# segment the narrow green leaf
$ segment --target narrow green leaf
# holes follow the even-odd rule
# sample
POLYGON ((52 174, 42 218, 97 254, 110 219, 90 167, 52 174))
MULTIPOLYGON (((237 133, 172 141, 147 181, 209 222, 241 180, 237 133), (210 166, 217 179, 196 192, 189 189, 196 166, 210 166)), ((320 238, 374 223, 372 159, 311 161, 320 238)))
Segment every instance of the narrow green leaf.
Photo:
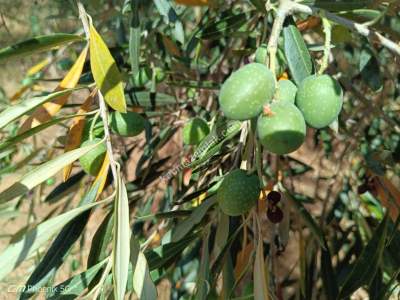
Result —
POLYGON ((321 249, 321 275, 325 291, 325 294, 327 298, 327 300, 337 300, 337 297, 339 293, 339 289, 336 275, 332 265, 332 258, 329 249, 325 249, 327 250, 321 249))
POLYGON ((50 203, 50 204, 54 203, 58 201, 64 197, 70 194, 85 175, 86 174, 84 171, 80 171, 72 176, 66 181, 61 183, 55 187, 52 191, 48 193, 44 201, 50 203))
POLYGON ((76 299, 89 285, 103 267, 107 261, 106 259, 91 267, 84 272, 78 274, 57 285, 50 289, 50 292, 46 299, 48 300, 67 299, 76 299))
POLYGON ((58 34, 38 36, 7 47, 0 50, 0 61, 7 59, 15 58, 25 56, 44 51, 46 51, 58 46, 64 45, 71 42, 82 41, 85 39, 81 36, 72 34, 68 34, 58 33, 58 34))
POLYGON ((174 29, 173 34, 176 40, 180 42, 182 44, 184 44, 184 36, 183 27, 181 22, 173 6, 172 2, 171 2, 167 0, 154 0, 154 4, 155 4, 157 9, 162 16, 163 16, 166 23, 174 26, 174 29))
MULTIPOLYGON (((269 300, 269 295, 267 277, 264 256, 263 239, 262 241, 261 227, 258 232, 259 237, 257 242, 257 246, 255 259, 254 264, 254 300, 269 300)), ((258 221, 258 226, 260 226, 259 219, 258 221)))
POLYGON ((356 9, 365 8, 374 1, 372 0, 338 0, 334 1, 330 0, 307 0, 303 3, 313 5, 319 8, 325 9, 329 11, 335 12, 340 11, 348 11, 356 9))
POLYGON ((127 193, 125 184, 122 178, 119 178, 117 196, 115 197, 114 210, 114 228, 113 251, 113 273, 114 295, 116 300, 124 299, 128 277, 128 271, 130 256, 130 236, 129 213, 129 206, 127 193))
POLYGON ((132 71, 132 77, 136 76, 139 72, 140 56, 140 47, 141 33, 139 13, 139 0, 131 0, 131 15, 132 13, 131 20, 130 30, 129 43, 129 54, 132 71))
POLYGON ((64 121, 81 115, 74 114, 76 115, 65 116, 65 117, 56 118, 48 122, 41 124, 30 129, 14 137, 12 137, 8 139, 1 143, 0 144, 0 153, 6 150, 15 145, 23 140, 36 134, 52 126, 64 121))
POLYGON ((131 241, 131 256, 130 260, 132 265, 133 275, 133 287, 136 294, 140 300, 150 300, 157 299, 157 290, 150 276, 150 273, 147 261, 145 256, 141 250, 139 244, 132 234, 131 241))
POLYGON ((198 237, 198 233, 186 237, 181 240, 177 242, 173 242, 164 244, 156 248, 149 250, 145 251, 144 253, 148 262, 150 270, 152 270, 163 267, 167 263, 174 257, 178 258, 186 247, 198 237))
POLYGON ((76 208, 58 216, 48 220, 40 224, 26 233, 24 235, 18 242, 11 244, 0 254, 0 280, 2 279, 22 263, 25 259, 29 258, 33 254, 60 230, 70 221, 82 213, 103 202, 103 201, 100 202, 92 203, 76 208))
POLYGON ((340 290, 339 298, 345 298, 351 295, 354 291, 363 286, 371 283, 379 267, 383 255, 387 233, 388 221, 388 215, 386 215, 375 231, 372 237, 361 253, 356 261, 352 270, 345 280, 343 285, 340 290))
POLYGON ((107 257, 107 253, 106 252, 108 244, 111 241, 114 222, 112 212, 110 212, 104 219, 95 233, 92 242, 91 248, 88 257, 87 265, 90 267, 96 264, 107 257))
MULTIPOLYGON (((73 245, 81 235, 89 219, 91 210, 87 210, 69 222, 61 231, 55 239, 46 253, 27 281, 25 285, 33 288, 28 290, 27 290, 21 294, 20 299, 28 299, 40 290, 41 287, 45 286, 48 282, 55 274, 59 268, 63 263, 68 255, 70 250, 73 245)), ((99 185, 97 184, 88 191, 82 199, 79 205, 82 206, 93 202, 96 197, 99 185)))
POLYGON ((213 252, 213 257, 217 257, 219 255, 227 241, 229 236, 229 216, 225 214, 220 210, 219 213, 219 218, 218 220, 216 233, 213 252))
POLYGON ((48 95, 44 96, 36 97, 23 101, 15 105, 9 107, 0 113, 0 129, 3 128, 10 123, 21 117, 35 108, 40 105, 58 97, 68 94, 77 89, 66 89, 59 92, 52 93, 48 95))
POLYGON ((216 203, 216 199, 215 197, 211 197, 202 202, 200 206, 196 207, 193 211, 190 217, 186 218, 185 220, 178 224, 173 232, 172 241, 176 242, 180 240, 191 231, 193 227, 199 223, 203 218, 209 209, 216 203))
POLYGON ((292 205, 292 206, 300 215, 305 223, 319 243, 322 249, 326 249, 326 243, 323 232, 319 226, 310 214, 306 209, 300 202, 293 198, 291 194, 282 186, 281 185, 281 189, 287 199, 292 205))
POLYGON ((288 65, 292 76, 296 83, 296 84, 300 84, 302 80, 312 74, 313 66, 310 54, 302 36, 300 32, 294 23, 290 22, 289 24, 285 26, 283 30, 284 44, 284 50, 288 65))
POLYGON ((196 35, 202 39, 220 39, 220 38, 228 35, 233 32, 237 30, 249 20, 245 13, 235 14, 232 13, 225 16, 218 21, 212 20, 196 35))
POLYGON ((203 244, 202 246, 200 266, 197 277, 196 290, 195 299, 198 300, 206 300, 210 289, 209 276, 210 268, 209 263, 210 265, 209 248, 209 232, 207 232, 207 233, 203 240, 203 244))
POLYGON ((59 156, 52 160, 42 164, 31 171, 24 176, 17 182, 12 185, 8 188, 0 193, 0 203, 4 203, 24 194, 36 186, 53 176, 65 166, 73 162, 97 146, 99 144, 95 144, 73 150, 65 153, 59 156))

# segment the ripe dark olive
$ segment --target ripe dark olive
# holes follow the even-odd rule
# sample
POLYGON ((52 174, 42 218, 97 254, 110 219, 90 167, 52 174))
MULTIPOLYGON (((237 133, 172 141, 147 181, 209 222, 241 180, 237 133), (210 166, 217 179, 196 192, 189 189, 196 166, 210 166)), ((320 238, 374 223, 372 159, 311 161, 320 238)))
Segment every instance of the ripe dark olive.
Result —
MULTIPOLYGON (((96 176, 100 170, 101 167, 105 156, 106 154, 106 147, 104 143, 101 143, 93 149, 88 152, 84 155, 80 157, 79 161, 82 168, 86 173, 91 175, 96 176)), ((92 145, 99 143, 101 139, 96 138, 92 140, 88 140, 82 143, 81 147, 92 145)))
POLYGON ((279 207, 275 206, 271 208, 268 208, 267 212, 267 216, 269 220, 273 223, 279 223, 282 221, 283 217, 283 213, 281 209, 279 207))
POLYGON ((267 108, 268 112, 262 115, 258 118, 257 127, 258 136, 263 146, 270 152, 277 154, 286 154, 294 151, 302 145, 304 141, 306 133, 306 125, 303 117, 301 113, 297 108, 297 107, 289 102, 281 101, 270 104, 267 108))
POLYGON ((241 68, 235 72, 226 80, 222 86, 219 97, 219 101, 221 109, 227 118, 238 120, 247 120, 256 117, 261 113, 263 106, 271 101, 275 90, 275 83, 272 72, 263 64, 257 63, 251 63, 241 68))
POLYGON ((217 192, 217 201, 222 211, 229 216, 237 216, 248 212, 256 203, 259 197, 260 191, 260 186, 258 176, 254 175, 248 175, 245 170, 237 169, 225 176, 222 183, 217 192))
POLYGON ((304 79, 300 85, 296 97, 296 104, 304 116, 304 118, 308 125, 315 128, 322 128, 327 126, 336 120, 341 110, 343 101, 343 92, 338 82, 328 75, 313 75, 304 79))
POLYGON ((276 205, 281 199, 281 194, 279 192, 275 191, 271 191, 267 196, 267 200, 270 202, 272 203, 270 204, 276 205))

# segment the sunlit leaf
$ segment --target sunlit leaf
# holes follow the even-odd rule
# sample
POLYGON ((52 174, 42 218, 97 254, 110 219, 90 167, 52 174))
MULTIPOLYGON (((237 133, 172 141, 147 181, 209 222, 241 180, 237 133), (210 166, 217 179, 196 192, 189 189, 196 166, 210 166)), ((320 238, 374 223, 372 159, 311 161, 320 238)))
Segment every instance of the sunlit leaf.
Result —
POLYGON ((132 235, 131 240, 131 256, 130 260, 132 264, 133 276, 133 288, 136 294, 140 300, 148 300, 157 299, 157 290, 150 276, 150 272, 146 258, 142 251, 140 249, 140 245, 132 235))
POLYGON ((92 24, 90 27, 90 61, 92 73, 97 85, 104 97, 107 104, 117 111, 122 112, 126 112, 126 103, 121 75, 115 62, 106 44, 96 30, 92 24))
POLYGON ((78 159, 99 144, 94 144, 65 153, 59 156, 54 159, 44 163, 34 169, 25 175, 18 181, 5 190, 0 193, 0 204, 11 200, 26 193, 34 187, 43 182, 54 175, 61 170, 64 166, 69 164, 78 159))
POLYGON ((0 255, 0 279, 2 279, 18 266, 26 259, 30 257, 42 246, 69 222, 77 216, 91 208, 103 202, 95 202, 97 203, 92 203, 76 208, 42 223, 30 230, 17 242, 9 245, 0 255))
POLYGON ((124 299, 128 277, 128 269, 130 257, 130 237, 129 214, 129 209, 128 198, 124 181, 119 177, 117 196, 115 197, 114 210, 114 229, 113 252, 113 273, 114 295, 117 300, 124 299))
POLYGON ((4 127, 10 123, 21 117, 25 114, 31 111, 31 110, 44 103, 61 96, 69 95, 75 89, 69 89, 61 91, 52 93, 48 95, 44 96, 36 97, 26 100, 14 105, 9 107, 0 113, 0 129, 4 127))
MULTIPOLYGON (((57 97, 57 98, 45 103, 41 106, 35 109, 28 119, 22 124, 19 130, 19 133, 23 133, 33 127, 35 127, 49 120, 60 111, 60 110, 65 104, 68 100, 69 96, 68 94, 57 97)), ((87 55, 88 47, 85 47, 74 64, 64 78, 59 84, 55 90, 55 92, 75 88, 80 78, 87 55)))

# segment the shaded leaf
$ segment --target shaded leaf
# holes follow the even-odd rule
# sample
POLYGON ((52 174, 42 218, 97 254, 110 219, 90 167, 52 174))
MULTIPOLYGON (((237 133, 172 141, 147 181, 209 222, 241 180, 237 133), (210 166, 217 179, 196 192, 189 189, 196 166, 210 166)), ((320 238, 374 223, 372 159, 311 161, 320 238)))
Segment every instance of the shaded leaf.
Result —
POLYGON ((63 299, 76 299, 76 296, 79 296, 89 285, 103 267, 107 261, 106 259, 91 267, 85 271, 74 276, 70 278, 56 286, 55 286, 49 290, 51 291, 48 295, 46 299, 50 300, 63 299))
POLYGON ((22 263, 25 259, 30 257, 53 236, 70 221, 82 213, 103 202, 95 202, 97 203, 92 203, 76 208, 44 222, 25 233, 21 239, 14 243, 9 245, 0 255, 0 279, 2 279, 22 263))
POLYGON ((290 193, 282 186, 281 185, 281 189, 285 196, 287 200, 291 203, 293 208, 299 213, 304 222, 310 230, 319 243, 322 249, 326 249, 326 244, 324 236, 322 231, 320 227, 315 221, 308 211, 306 209, 298 200, 294 199, 290 193))
POLYGON ((216 197, 211 197, 206 200, 199 206, 194 209, 190 217, 189 217, 180 223, 176 226, 172 236, 172 241, 175 242, 180 240, 191 231, 193 227, 199 223, 203 218, 207 212, 216 202, 216 197))
POLYGON ((372 237, 361 253, 356 261, 352 270, 346 278, 342 287, 341 286, 339 297, 344 298, 349 296, 356 290, 364 285, 369 285, 372 281, 379 267, 385 246, 386 237, 387 235, 388 216, 387 214, 375 231, 372 237))
MULTIPOLYGON (((68 255, 70 250, 73 245, 81 235, 89 219, 91 210, 87 210, 69 222, 61 231, 55 239, 46 253, 25 284, 27 286, 33 287, 20 295, 21 299, 28 299, 42 287, 46 285, 49 280, 53 277, 68 255)), ((92 187, 85 195, 80 202, 80 206, 82 206, 94 202, 99 186, 98 184, 92 187)))
POLYGON ((66 34, 60 33, 58 34, 38 36, 34 38, 26 40, 11 46, 5 47, 7 48, 0 49, 0 61, 7 59, 15 58, 23 56, 26 56, 31 54, 49 50, 55 47, 73 42, 85 40, 81 36, 72 34, 66 34))
POLYGON ((297 85, 298 85, 307 77, 312 74, 313 66, 310 54, 302 36, 300 32, 294 23, 291 22, 285 26, 283 30, 284 44, 284 50, 286 58, 291 74, 297 85))
POLYGON ((128 271, 130 255, 130 242, 129 209, 128 198, 125 185, 123 180, 119 177, 117 196, 115 197, 114 210, 114 227, 113 250, 113 264, 112 268, 114 289, 114 296, 117 300, 124 299, 128 277, 128 271))

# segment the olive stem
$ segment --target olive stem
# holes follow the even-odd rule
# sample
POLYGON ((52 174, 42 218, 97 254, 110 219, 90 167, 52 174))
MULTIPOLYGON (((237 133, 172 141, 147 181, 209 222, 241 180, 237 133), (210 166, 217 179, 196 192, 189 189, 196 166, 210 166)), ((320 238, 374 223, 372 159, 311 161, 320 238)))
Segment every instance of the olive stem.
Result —
POLYGON ((89 140, 93 140, 93 133, 95 125, 95 123, 96 123, 100 113, 98 110, 92 120, 89 132, 89 140))
POLYGON ((318 73, 320 75, 324 73, 328 66, 330 53, 331 53, 331 37, 332 27, 330 21, 324 16, 322 17, 323 29, 325 34, 325 38, 324 51, 322 62, 319 70, 318 73))
POLYGON ((373 41, 376 41, 396 55, 400 56, 400 44, 397 43, 387 38, 378 32, 373 30, 368 27, 368 24, 363 24, 352 21, 325 10, 302 4, 293 2, 291 2, 289 6, 290 6, 290 13, 303 13, 309 15, 318 15, 324 13, 326 18, 336 23, 346 27, 351 30, 356 32, 361 35, 373 41))
POLYGON ((292 1, 288 0, 281 0, 278 8, 276 17, 274 21, 271 33, 268 44, 269 63, 269 67, 274 76, 275 81, 276 79, 276 56, 278 48, 278 42, 283 26, 285 19, 289 15, 292 1))
POLYGON ((100 90, 98 92, 98 97, 100 109, 100 115, 102 119, 103 123, 104 133, 107 151, 107 153, 109 157, 111 170, 113 175, 115 188, 116 187, 117 189, 118 183, 118 174, 117 167, 118 163, 115 161, 111 142, 111 138, 109 129, 108 124, 108 111, 105 102, 104 98, 100 90))

